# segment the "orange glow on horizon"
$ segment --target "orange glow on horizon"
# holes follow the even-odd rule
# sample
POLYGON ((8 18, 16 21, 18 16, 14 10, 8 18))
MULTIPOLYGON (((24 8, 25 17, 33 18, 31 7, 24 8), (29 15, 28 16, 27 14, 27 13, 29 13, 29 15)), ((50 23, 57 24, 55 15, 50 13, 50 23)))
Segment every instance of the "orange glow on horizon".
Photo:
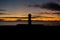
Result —
MULTIPOLYGON (((39 20, 44 21, 60 21, 60 17, 58 18, 44 18, 40 17, 42 18, 31 18, 31 20, 34 20, 41 21, 39 20)), ((5 21, 12 21, 23 20, 28 20, 28 18, 0 18, 1 19, 5 21)))

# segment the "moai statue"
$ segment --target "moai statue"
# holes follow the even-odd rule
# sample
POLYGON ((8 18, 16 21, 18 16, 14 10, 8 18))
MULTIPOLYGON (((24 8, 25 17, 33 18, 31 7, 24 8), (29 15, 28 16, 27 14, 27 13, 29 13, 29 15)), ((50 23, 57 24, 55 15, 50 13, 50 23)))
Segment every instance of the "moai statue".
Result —
POLYGON ((28 24, 31 25, 31 14, 28 14, 28 24))

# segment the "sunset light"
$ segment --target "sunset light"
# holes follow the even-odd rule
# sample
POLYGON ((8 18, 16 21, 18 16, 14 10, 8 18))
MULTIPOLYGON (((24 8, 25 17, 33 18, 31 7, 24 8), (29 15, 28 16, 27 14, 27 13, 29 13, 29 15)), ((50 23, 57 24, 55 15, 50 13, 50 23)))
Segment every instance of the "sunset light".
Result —
MULTIPOLYGON (((31 18, 31 20, 38 21, 60 21, 60 18, 31 18)), ((20 21, 24 20, 28 20, 28 18, 21 17, 23 18, 0 18, 1 19, 5 21, 15 21, 20 20, 20 21)))
POLYGON ((44 21, 47 22, 45 21, 53 23, 50 21, 56 22, 54 21, 60 22, 60 2, 57 0, 0 0, 0 22, 4 22, 2 23, 0 23, 1 24, 3 24, 5 22, 12 22, 10 23, 15 22, 16 22, 24 24, 25 22, 29 20, 29 18, 28 14, 31 14, 31 19, 34 24, 33 20, 34 21, 37 22, 37 25, 39 21, 39 24, 42 24, 40 22, 44 21))

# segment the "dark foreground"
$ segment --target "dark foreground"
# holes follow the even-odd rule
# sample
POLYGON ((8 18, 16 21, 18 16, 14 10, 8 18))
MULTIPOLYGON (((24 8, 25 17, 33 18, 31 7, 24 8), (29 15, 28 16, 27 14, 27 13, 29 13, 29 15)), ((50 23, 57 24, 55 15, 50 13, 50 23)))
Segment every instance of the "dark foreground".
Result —
POLYGON ((9 26, 11 25, 7 26, 8 25, 4 26, 0 26, 0 32, 60 32, 60 26, 50 26, 38 25, 30 25, 20 24, 16 26, 9 26))

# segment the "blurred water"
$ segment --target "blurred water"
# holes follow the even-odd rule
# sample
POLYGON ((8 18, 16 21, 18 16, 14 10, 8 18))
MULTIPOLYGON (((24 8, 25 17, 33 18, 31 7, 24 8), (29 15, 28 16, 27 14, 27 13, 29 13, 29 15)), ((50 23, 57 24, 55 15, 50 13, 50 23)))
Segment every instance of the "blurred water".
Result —
MULTIPOLYGON (((60 25, 60 22, 52 22, 40 21, 32 21, 32 24, 40 24, 52 26, 53 24, 53 26, 60 25)), ((26 21, 20 21, 10 22, 6 22, 2 21, 1 20, 0 25, 12 25, 23 24, 28 24, 28 22, 26 21)))

